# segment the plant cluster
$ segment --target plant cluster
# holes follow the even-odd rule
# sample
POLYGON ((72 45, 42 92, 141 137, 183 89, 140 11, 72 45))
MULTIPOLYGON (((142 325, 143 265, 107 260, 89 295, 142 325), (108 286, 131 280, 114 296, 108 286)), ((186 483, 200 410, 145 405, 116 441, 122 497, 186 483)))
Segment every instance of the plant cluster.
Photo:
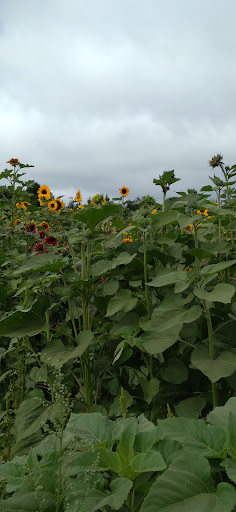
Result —
POLYGON ((165 172, 153 182, 163 190, 163 202, 159 205, 150 195, 140 199, 132 210, 128 199, 129 187, 121 186, 119 197, 112 199, 97 193, 87 205, 82 204, 82 190, 76 192, 73 207, 67 209, 61 197, 55 198, 47 185, 38 186, 38 205, 32 203, 31 183, 23 180, 25 165, 14 159, 9 160, 10 167, 0 174, 10 185, 0 188, 0 427, 0 511, 5 512, 107 512, 116 510, 135 512, 230 512, 236 509, 236 364, 235 341, 236 313, 236 251, 235 247, 236 215, 235 166, 225 167, 222 155, 216 155, 208 163, 222 175, 211 176, 212 185, 203 186, 199 192, 189 189, 170 199, 165 198, 171 186, 178 181, 173 170, 165 172))

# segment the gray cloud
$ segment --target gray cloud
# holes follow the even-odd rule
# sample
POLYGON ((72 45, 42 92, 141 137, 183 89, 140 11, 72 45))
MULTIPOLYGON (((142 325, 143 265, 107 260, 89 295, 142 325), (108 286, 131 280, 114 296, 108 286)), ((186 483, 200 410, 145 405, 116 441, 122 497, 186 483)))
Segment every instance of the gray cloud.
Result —
POLYGON ((22 162, 35 164, 35 168, 26 176, 51 186, 56 194, 73 195, 77 188, 81 188, 85 198, 100 191, 116 197, 120 187, 126 185, 130 188, 132 197, 149 193, 158 198, 158 189, 151 183, 162 171, 173 168, 182 180, 173 188, 173 192, 191 186, 199 187, 208 181, 208 159, 217 152, 223 152, 226 163, 235 164, 234 137, 236 125, 236 105, 234 100, 236 81, 235 61, 236 41, 234 36, 236 11, 236 4, 231 0, 213 0, 193 2, 186 0, 148 0, 98 0, 70 0, 66 3, 62 0, 0 0, 0 158, 2 169, 9 157, 18 157, 22 162))

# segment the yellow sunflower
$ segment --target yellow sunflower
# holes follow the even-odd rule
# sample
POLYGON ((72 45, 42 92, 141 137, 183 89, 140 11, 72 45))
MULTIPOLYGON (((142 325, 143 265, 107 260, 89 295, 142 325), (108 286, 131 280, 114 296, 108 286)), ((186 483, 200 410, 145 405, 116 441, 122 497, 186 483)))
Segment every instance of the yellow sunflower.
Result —
POLYGON ((80 189, 78 189, 74 199, 75 202, 81 202, 82 200, 82 194, 80 189))
POLYGON ((17 204, 16 202, 16 206, 19 210, 22 206, 22 204, 18 202, 17 204))
POLYGON ((27 210, 27 205, 31 205, 31 203, 24 201, 26 202, 21 202, 21 208, 25 210, 27 210))
POLYGON ((16 218, 18 219, 15 219, 14 224, 14 226, 18 226, 20 222, 20 219, 16 218))
POLYGON ((121 196, 124 197, 128 196, 129 192, 129 188, 124 186, 125 187, 121 187, 120 192, 121 196))
POLYGON ((49 187, 45 185, 41 186, 40 187, 38 190, 38 195, 39 197, 43 197, 48 200, 50 199, 51 195, 51 193, 49 187))
POLYGON ((51 200, 53 201, 49 201, 48 205, 48 209, 51 211, 57 211, 58 209, 58 204, 56 200, 51 200))
POLYGON ((154 214, 157 213, 157 209, 153 209, 154 210, 150 213, 154 214))
POLYGON ((127 238, 123 239, 123 243, 126 243, 133 242, 133 241, 132 237, 128 236, 130 237, 125 237, 127 238))
POLYGON ((84 207, 84 206, 79 204, 78 207, 78 209, 83 209, 84 207))

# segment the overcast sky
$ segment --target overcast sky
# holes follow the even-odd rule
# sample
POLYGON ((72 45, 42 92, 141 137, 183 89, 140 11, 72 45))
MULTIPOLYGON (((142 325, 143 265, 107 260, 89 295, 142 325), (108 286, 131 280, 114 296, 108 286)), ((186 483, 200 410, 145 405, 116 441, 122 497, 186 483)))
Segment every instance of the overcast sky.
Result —
POLYGON ((236 0, 9 0, 0 0, 0 166, 4 169, 9 158, 18 158, 22 162, 36 165, 27 174, 28 178, 50 186, 56 195, 73 196, 79 187, 86 199, 93 194, 102 192, 114 197, 121 186, 129 186, 131 198, 148 194, 160 197, 152 180, 164 171, 174 169, 181 182, 172 187, 172 192, 194 186, 198 188, 209 182, 210 169, 207 161, 217 152, 223 153, 225 164, 236 164, 236 37, 235 32, 236 0))

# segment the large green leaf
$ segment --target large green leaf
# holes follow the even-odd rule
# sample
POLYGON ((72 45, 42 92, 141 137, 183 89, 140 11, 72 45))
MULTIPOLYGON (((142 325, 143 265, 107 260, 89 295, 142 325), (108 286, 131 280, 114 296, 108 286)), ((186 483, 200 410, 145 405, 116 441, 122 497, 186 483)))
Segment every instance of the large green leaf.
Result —
POLYGON ((25 274, 27 272, 33 272, 36 270, 40 272, 44 272, 48 271, 55 272, 59 271, 64 266, 65 262, 59 258, 58 260, 58 255, 52 254, 42 254, 36 255, 29 257, 14 271, 13 270, 13 275, 25 274))
POLYGON ((114 510, 119 510, 125 501, 133 485, 132 481, 125 478, 116 478, 111 482, 109 490, 105 490, 104 487, 103 479, 92 472, 86 477, 86 493, 85 490, 85 484, 84 475, 80 475, 75 479, 70 479, 65 491, 65 496, 66 508, 71 512, 95 512, 98 510, 105 510, 104 507, 109 506, 109 509, 114 510))
POLYGON ((62 366, 70 360, 81 357, 86 349, 90 344, 94 338, 94 334, 89 330, 84 330, 86 331, 81 331, 77 337, 78 346, 73 349, 67 349, 63 343, 59 339, 55 339, 49 342, 43 350, 41 354, 41 360, 53 366, 58 367, 62 366))
POLYGON ((126 290, 122 289, 118 291, 119 292, 115 295, 116 296, 111 298, 108 304, 106 317, 109 317, 120 311, 127 312, 131 311, 136 305, 138 299, 135 297, 133 297, 131 291, 126 289, 126 290))
POLYGON ((136 257, 137 253, 133 254, 129 254, 128 252, 121 252, 117 257, 110 260, 106 259, 101 259, 99 260, 91 266, 91 271, 93 276, 99 276, 105 273, 109 270, 112 270, 121 265, 127 265, 136 257))
POLYGON ((145 472, 156 471, 162 471, 166 469, 166 465, 162 457, 159 452, 152 450, 150 450, 145 453, 141 453, 135 456, 132 461, 131 465, 131 469, 135 472, 141 473, 145 472))
POLYGON ((178 416, 183 417, 189 418, 196 419, 198 418, 203 408, 205 407, 206 403, 206 399, 202 397, 198 396, 194 397, 190 397, 186 399, 181 401, 176 405, 175 406, 175 410, 178 416))
POLYGON ((208 377, 211 382, 217 382, 220 378, 230 376, 236 369, 236 356, 232 353, 225 351, 220 354, 218 358, 214 359, 210 358, 208 348, 200 345, 193 350, 191 358, 192 365, 199 370, 208 377))
POLYGON ((93 230, 98 223, 104 221, 110 217, 115 214, 120 210, 120 206, 119 205, 111 204, 107 204, 98 209, 96 208, 90 208, 85 211, 81 211, 75 215, 74 215, 73 219, 82 222, 88 227, 93 230))
POLYGON ((168 273, 167 271, 163 269, 163 271, 159 271, 158 275, 150 282, 146 284, 149 286, 159 287, 167 285, 171 285, 176 283, 179 281, 188 283, 188 279, 186 273, 183 272, 185 271, 172 271, 169 269, 168 273))
POLYGON ((159 227, 163 226, 176 222, 178 212, 174 210, 168 210, 170 211, 162 212, 158 212, 158 214, 157 215, 153 215, 151 219, 155 227, 159 227))
POLYGON ((133 419, 124 430, 122 433, 119 444, 117 448, 117 454, 119 455, 121 462, 124 467, 131 465, 134 455, 134 451, 133 447, 136 433, 136 423, 133 419))
POLYGON ((172 358, 168 359, 168 366, 165 368, 161 369, 161 375, 162 379, 168 382, 175 384, 180 384, 184 382, 188 379, 188 370, 186 366, 180 359, 176 358, 172 358))
POLYGON ((176 459, 164 473, 154 483, 150 491, 144 501, 140 512, 183 512, 184 509, 187 512, 213 512, 217 502, 216 496, 210 492, 209 480, 210 474, 210 467, 208 461, 196 453, 193 458, 192 454, 184 454, 176 459))
POLYGON ((208 422, 214 425, 222 427, 226 429, 228 425, 229 412, 233 412, 233 414, 236 414, 236 397, 231 397, 226 403, 225 405, 221 407, 217 407, 212 411, 208 414, 207 419, 208 422))
POLYGON ((220 263, 209 265, 205 267, 201 270, 202 273, 205 278, 211 275, 219 272, 231 266, 236 264, 236 258, 235 260, 225 261, 220 263))
POLYGON ((66 428, 65 431, 72 434, 80 440, 81 444, 88 446, 98 446, 105 443, 112 442, 117 439, 119 439, 123 429, 123 426, 119 423, 114 422, 103 416, 99 413, 94 413, 74 414, 72 413, 66 428))
POLYGON ((150 381, 143 377, 139 377, 139 381, 142 388, 144 394, 144 398, 147 403, 150 404, 152 400, 157 394, 159 390, 160 384, 160 383, 157 378, 152 378, 150 381))
POLYGON ((174 344, 179 338, 179 334, 182 328, 182 324, 169 328, 159 334, 157 331, 149 331, 145 332, 139 337, 135 340, 135 342, 139 349, 144 351, 152 355, 154 354, 158 354, 163 352, 174 344))
POLYGON ((172 417, 168 419, 158 421, 162 434, 169 438, 180 442, 185 450, 200 454, 207 457, 211 457, 215 458, 224 457, 227 449, 227 440, 226 431, 219 427, 207 425, 203 420, 195 420, 193 419, 172 417))
POLYGON ((6 317, 2 320, 0 320, 0 332, 1 336, 10 337, 16 337, 21 338, 25 336, 33 336, 45 330, 46 325, 45 316, 46 311, 50 308, 51 302, 49 296, 39 296, 29 311, 17 311, 6 317))
POLYGON ((225 283, 218 283, 213 289, 212 291, 208 292, 204 289, 195 287, 193 290, 193 292, 196 296, 202 300, 204 300, 212 302, 221 302, 224 304, 230 303, 235 292, 235 288, 233 285, 225 283))
POLYGON ((87 451, 83 453, 76 453, 72 458, 70 455, 70 459, 66 458, 65 459, 63 467, 63 471, 66 472, 66 476, 69 477, 77 475, 80 473, 86 473, 92 470, 97 472, 104 471, 111 471, 117 474, 120 473, 122 468, 120 458, 116 452, 109 451, 104 447, 99 447, 92 450, 87 451))

